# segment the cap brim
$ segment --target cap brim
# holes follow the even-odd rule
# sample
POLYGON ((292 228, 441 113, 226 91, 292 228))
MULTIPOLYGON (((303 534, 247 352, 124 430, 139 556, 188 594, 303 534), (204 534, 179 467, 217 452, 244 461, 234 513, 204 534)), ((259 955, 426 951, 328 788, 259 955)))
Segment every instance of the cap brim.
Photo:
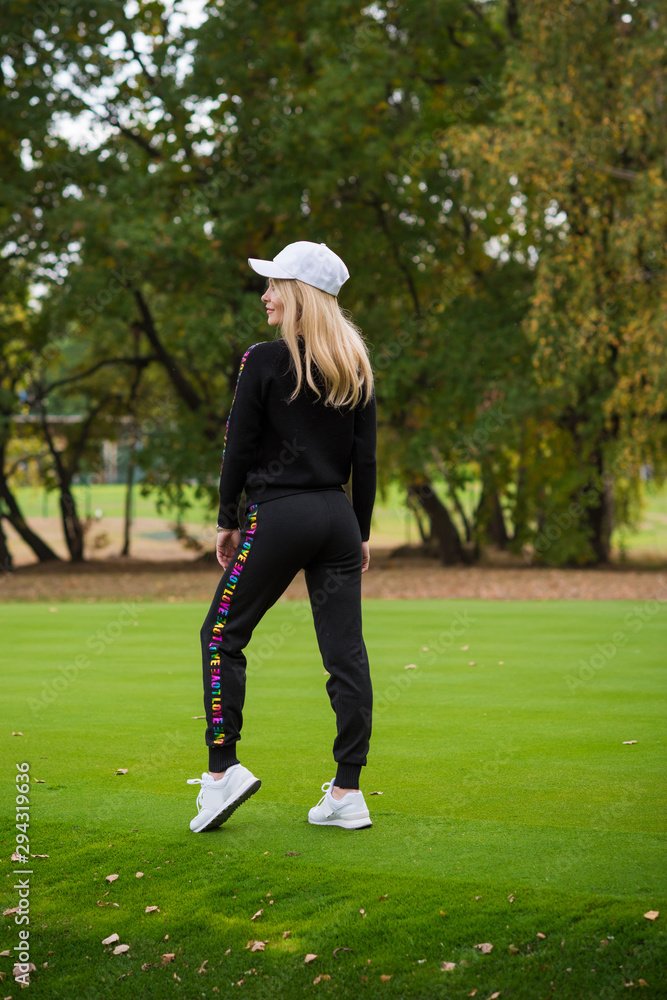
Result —
POLYGON ((253 270, 260 275, 268 278, 289 279, 294 278, 287 271, 274 261, 270 261, 259 259, 248 258, 248 263, 253 270))

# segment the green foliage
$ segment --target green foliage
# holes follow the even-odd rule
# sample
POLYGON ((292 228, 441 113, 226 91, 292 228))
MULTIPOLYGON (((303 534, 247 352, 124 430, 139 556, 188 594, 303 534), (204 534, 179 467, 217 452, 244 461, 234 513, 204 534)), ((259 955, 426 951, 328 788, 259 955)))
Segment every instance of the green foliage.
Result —
POLYGON ((382 3, 363 8, 347 2, 206 3, 201 23, 182 24, 161 0, 124 5, 104 1, 89 10, 67 2, 45 17, 49 0, 11 4, 4 21, 0 116, 0 160, 4 168, 0 217, 3 344, 30 354, 1 377, 7 415, 44 400, 53 414, 100 408, 89 447, 118 432, 120 414, 130 416, 149 486, 182 507, 184 481, 197 481, 213 505, 224 427, 240 358, 249 344, 269 338, 259 300, 264 282, 247 267, 247 256, 271 257, 293 239, 323 241, 342 254, 352 273, 340 299, 366 332, 377 374, 383 481, 426 482, 446 469, 453 502, 474 468, 486 498, 471 529, 476 545, 489 541, 488 503, 502 502, 513 548, 530 552, 546 520, 566 509, 593 475, 606 481, 574 529, 533 557, 556 563, 604 560, 614 516, 631 518, 641 463, 663 476, 665 391, 664 167, 657 127, 661 97, 658 11, 628 3, 569 5, 562 12, 543 0, 517 12, 514 3, 382 3))

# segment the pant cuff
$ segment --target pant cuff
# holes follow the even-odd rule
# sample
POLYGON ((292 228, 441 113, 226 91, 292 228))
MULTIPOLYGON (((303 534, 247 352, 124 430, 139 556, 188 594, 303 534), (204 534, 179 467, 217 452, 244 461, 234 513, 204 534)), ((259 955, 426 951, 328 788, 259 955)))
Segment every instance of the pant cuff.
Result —
POLYGON ((215 746, 209 746, 209 771, 216 772, 220 772, 235 764, 239 763, 234 746, 228 748, 215 746))
POLYGON ((345 788, 358 789, 361 770, 362 765, 353 764, 337 763, 337 771, 334 784, 340 788, 345 788))

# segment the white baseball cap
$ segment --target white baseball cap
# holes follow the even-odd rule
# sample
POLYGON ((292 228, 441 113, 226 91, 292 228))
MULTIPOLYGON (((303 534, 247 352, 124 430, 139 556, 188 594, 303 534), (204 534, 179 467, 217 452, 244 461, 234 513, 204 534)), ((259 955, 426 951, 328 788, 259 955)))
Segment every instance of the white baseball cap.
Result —
POLYGON ((349 271, 341 258, 323 243, 318 244, 310 241, 298 241, 287 246, 271 261, 249 258, 248 263, 257 273, 267 278, 290 279, 300 280, 332 295, 337 296, 343 284, 349 277, 349 271))

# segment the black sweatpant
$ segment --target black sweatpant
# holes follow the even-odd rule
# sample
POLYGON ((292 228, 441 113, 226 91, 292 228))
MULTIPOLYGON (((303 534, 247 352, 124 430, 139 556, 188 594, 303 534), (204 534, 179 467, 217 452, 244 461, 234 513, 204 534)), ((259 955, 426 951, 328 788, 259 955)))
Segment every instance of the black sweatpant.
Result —
POLYGON ((237 753, 245 694, 246 662, 244 651, 258 622, 283 593, 298 571, 304 568, 320 653, 329 676, 326 687, 336 716, 337 732, 332 751, 338 766, 335 783, 340 787, 358 788, 361 766, 366 764, 371 729, 372 691, 367 654, 362 635, 361 604, 361 536, 356 516, 344 492, 335 489, 304 492, 253 505, 248 509, 237 552, 223 575, 201 631, 205 712, 207 721, 206 743, 209 748, 209 769, 217 773, 238 762, 237 753))

